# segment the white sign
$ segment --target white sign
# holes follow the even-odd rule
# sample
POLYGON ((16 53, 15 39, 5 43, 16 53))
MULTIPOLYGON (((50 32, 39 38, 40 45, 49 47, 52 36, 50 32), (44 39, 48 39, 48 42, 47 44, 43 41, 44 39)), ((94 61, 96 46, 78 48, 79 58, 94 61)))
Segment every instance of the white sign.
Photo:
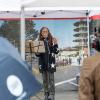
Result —
POLYGON ((7 87, 11 94, 18 97, 19 96, 23 93, 23 86, 21 81, 18 77, 14 75, 11 75, 7 77, 7 87))

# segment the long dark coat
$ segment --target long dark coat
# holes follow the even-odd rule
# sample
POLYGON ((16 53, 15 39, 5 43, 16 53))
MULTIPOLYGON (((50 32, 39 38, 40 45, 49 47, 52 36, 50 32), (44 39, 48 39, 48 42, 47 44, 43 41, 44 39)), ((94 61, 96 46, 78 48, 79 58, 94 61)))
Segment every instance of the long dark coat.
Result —
POLYGON ((55 54, 58 54, 59 50, 58 49, 58 44, 52 45, 54 44, 50 45, 45 41, 44 40, 45 48, 46 52, 44 53, 40 53, 37 55, 39 58, 39 66, 40 72, 43 71, 47 71, 45 70, 49 71, 54 72, 56 71, 55 60, 55 54))

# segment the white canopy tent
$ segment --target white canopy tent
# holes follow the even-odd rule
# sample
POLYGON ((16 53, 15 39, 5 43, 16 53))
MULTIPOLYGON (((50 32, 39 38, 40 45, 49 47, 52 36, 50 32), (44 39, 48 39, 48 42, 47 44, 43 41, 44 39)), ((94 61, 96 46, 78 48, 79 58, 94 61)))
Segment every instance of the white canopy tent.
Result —
POLYGON ((90 10, 89 16, 91 17, 95 16, 100 15, 100 9, 98 10, 90 10))
POLYGON ((17 19, 21 18, 21 55, 24 60, 25 58, 25 18, 37 19, 41 20, 39 19, 61 19, 59 18, 64 19, 78 19, 87 18, 87 14, 86 16, 87 10, 69 10, 65 9, 67 10, 58 9, 54 9, 50 10, 51 9, 47 10, 33 10, 35 9, 27 11, 26 9, 26 12, 22 6, 21 14, 20 11, 2 11, 0 14, 0 19, 6 19, 10 20, 13 19, 17 19))
POLYGON ((75 11, 71 10, 62 10, 58 9, 60 10, 37 10, 25 11, 25 18, 71 18, 69 19, 74 18, 86 18, 86 12, 88 11, 84 10, 73 10, 75 11))
POLYGON ((21 1, 19 0, 0 0, 0 11, 20 11, 21 9, 21 1))
MULTIPOLYGON (((3 1, 5 0, 0 0, 3 3, 0 3, 0 19, 4 19, 21 18, 21 55, 24 60, 25 58, 25 18, 29 18, 38 19, 45 18, 43 19, 48 18, 63 18, 68 19, 83 18, 87 18, 88 30, 88 49, 89 47, 89 16, 90 16, 94 15, 93 12, 96 10, 100 10, 100 0, 82 0, 84 1, 80 0, 73 0, 75 1, 71 0, 20 0, 22 1, 18 0, 11 0, 3 1), (44 12, 45 10, 45 14, 44 14, 40 12, 44 12), (85 15, 87 14, 88 11, 89 13, 89 15, 85 15), (92 11, 93 9, 94 11, 92 11)), ((98 12, 94 13, 96 14, 98 12)))
MULTIPOLYGON (((30 18, 36 17, 37 18, 72 18, 70 19, 75 18, 87 18, 88 34, 88 51, 90 51, 89 46, 89 16, 90 12, 89 10, 91 9, 83 8, 78 8, 78 10, 76 10, 75 11, 75 6, 76 8, 77 9, 77 7, 99 7, 100 5, 99 0, 74 0, 75 1, 71 0, 33 0, 33 1, 31 0, 31 1, 27 3, 23 3, 22 1, 22 7, 21 9, 24 13, 24 14, 27 13, 27 15, 29 15, 30 18), (45 7, 49 10, 51 9, 56 11, 52 11, 50 14, 50 10, 49 12, 47 11, 44 12, 47 14, 42 13, 38 11, 36 11, 36 9, 40 10, 42 8, 42 10, 44 10, 46 9, 42 7, 45 7), (28 10, 29 11, 30 8, 31 11, 29 12, 26 11, 26 12, 23 11, 25 10, 28 10), (34 9, 35 11, 33 14, 32 12, 34 9), (81 10, 84 9, 86 10, 81 10), (63 10, 65 11, 60 11, 63 10), (73 6, 74 8, 72 8, 73 6), (53 8, 54 7, 56 8, 53 8)), ((22 24, 23 29, 24 28, 26 27, 23 27, 24 24, 22 24)), ((23 56, 24 58, 24 53, 22 54, 23 56)), ((90 55, 90 52, 87 53, 90 55)), ((22 33, 23 34, 24 34, 23 30, 22 33)), ((24 49, 26 48, 22 48, 22 50, 24 49)), ((25 17, 27 16, 25 16, 23 16, 25 17)), ((24 21, 23 23, 25 23, 24 21)))
MULTIPOLYGON (((67 8, 64 8, 64 10, 61 8, 56 8, 50 9, 49 7, 49 10, 46 10, 45 8, 42 10, 39 9, 39 10, 35 8, 32 9, 34 10, 31 10, 27 11, 29 10, 24 10, 24 17, 27 18, 31 18, 36 19, 41 18, 39 19, 44 18, 58 18, 73 19, 86 18, 87 17, 86 14, 88 10, 89 14, 89 17, 96 15, 100 15, 100 7, 99 10, 94 10, 93 8, 93 10, 86 8, 88 9, 81 9, 80 7, 76 9, 74 9, 74 10, 70 8, 71 9, 67 8)), ((9 18, 13 19, 16 18, 14 19, 19 18, 21 18, 21 11, 10 11, 6 10, 8 11, 0 11, 0 19, 11 19, 9 18)))
MULTIPOLYGON (((100 14, 100 10, 95 11, 97 10, 87 10, 89 9, 85 10, 74 10, 70 9, 70 10, 66 8, 66 10, 59 9, 49 10, 51 9, 47 10, 36 10, 24 11, 24 9, 22 6, 22 10, 24 14, 25 15, 21 18, 25 18, 40 19, 38 20, 43 19, 57 19, 61 18, 62 19, 75 19, 79 18, 77 19, 86 18, 87 19, 87 23, 88 31, 87 29, 88 33, 88 55, 90 55, 90 49, 89 44, 90 46, 89 40, 90 42, 89 37, 89 17, 100 14)), ((24 21, 22 24, 22 33, 20 34, 24 34, 23 29, 23 28, 25 29, 25 27, 24 28, 23 26, 25 26, 24 24, 26 23, 24 21)), ((22 55, 24 59, 24 55, 25 55, 23 51, 25 50, 25 47, 23 47, 22 50, 22 55)), ((24 44, 23 42, 22 46, 24 44)))
POLYGON ((28 0, 25 0, 24 1, 23 3, 22 1, 22 6, 27 7, 99 7, 100 5, 100 0, 29 0, 30 1, 26 3, 24 2, 26 1, 28 0))
MULTIPOLYGON (((28 11, 24 11, 24 9, 22 6, 22 11, 24 16, 22 16, 22 21, 23 21, 21 25, 22 25, 21 28, 22 26, 21 31, 22 33, 20 34, 24 36, 21 37, 25 37, 25 30, 24 32, 25 28, 25 26, 24 28, 25 24, 24 26, 25 22, 24 18, 39 19, 39 20, 42 19, 60 19, 58 18, 65 19, 80 19, 84 18, 88 20, 86 21, 89 21, 88 12, 87 10, 44 10, 46 11, 42 10, 37 10, 33 11, 35 10, 28 11)), ((24 41, 25 43, 25 38, 23 38, 21 44, 22 42, 22 48, 21 49, 22 53, 21 53, 23 58, 24 58, 24 54, 25 55, 23 51, 25 51, 25 46, 23 45, 25 45, 24 41)), ((88 29, 89 27, 89 22, 87 22, 88 26, 88 29)), ((88 37, 89 35, 89 29, 88 30, 88 37)), ((88 47, 89 49, 89 44, 88 47)))

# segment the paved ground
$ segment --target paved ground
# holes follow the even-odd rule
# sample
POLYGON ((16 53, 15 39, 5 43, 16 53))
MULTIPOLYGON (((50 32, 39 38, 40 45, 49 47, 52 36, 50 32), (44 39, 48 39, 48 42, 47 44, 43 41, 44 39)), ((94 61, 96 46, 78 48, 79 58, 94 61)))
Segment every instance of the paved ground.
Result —
MULTIPOLYGON (((78 100, 78 95, 77 91, 65 91, 61 92, 56 92, 55 100, 78 100)), ((32 97, 31 100, 44 100, 43 97, 43 93, 39 93, 36 97, 32 97)))
POLYGON ((55 100, 78 100, 78 98, 77 91, 65 91, 61 92, 57 92, 55 100))

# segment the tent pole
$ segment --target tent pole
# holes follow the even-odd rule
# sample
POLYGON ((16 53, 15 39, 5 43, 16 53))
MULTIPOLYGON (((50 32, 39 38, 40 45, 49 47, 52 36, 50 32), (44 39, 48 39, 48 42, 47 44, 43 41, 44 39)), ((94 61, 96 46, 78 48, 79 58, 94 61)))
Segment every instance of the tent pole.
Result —
POLYGON ((87 18, 87 27, 88 39, 88 56, 90 56, 90 39, 89 26, 89 9, 86 14, 87 18))
POLYGON ((21 33, 20 38, 20 50, 22 59, 25 60, 25 24, 24 11, 24 7, 21 7, 21 15, 20 24, 21 30, 20 28, 21 32, 19 33, 21 33))

